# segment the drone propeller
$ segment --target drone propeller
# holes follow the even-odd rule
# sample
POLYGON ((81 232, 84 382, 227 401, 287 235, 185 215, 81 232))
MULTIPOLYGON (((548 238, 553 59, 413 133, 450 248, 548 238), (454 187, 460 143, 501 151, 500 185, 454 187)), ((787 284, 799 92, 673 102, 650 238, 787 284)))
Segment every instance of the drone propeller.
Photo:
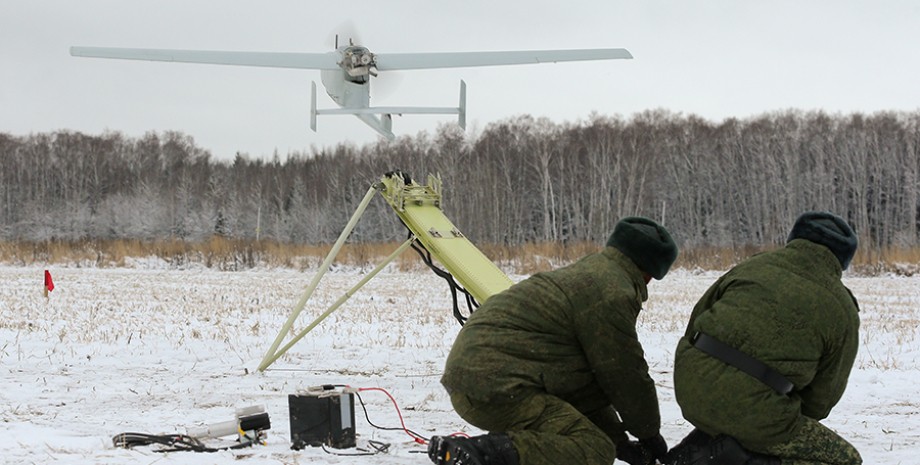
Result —
POLYGON ((356 45, 360 45, 362 42, 353 21, 351 20, 346 20, 334 28, 327 43, 335 49, 337 49, 341 46, 356 45))
MULTIPOLYGON (((398 87, 403 78, 402 74, 392 71, 385 73, 380 73, 376 70, 369 76, 371 87, 372 98, 384 98, 388 95, 392 94, 398 87)), ((331 34, 335 50, 345 46, 358 45, 363 45, 361 37, 353 20, 349 19, 339 24, 331 34)))
POLYGON ((376 76, 371 79, 371 98, 384 98, 392 94, 398 89, 404 77, 402 72, 390 70, 384 73, 378 71, 376 76))

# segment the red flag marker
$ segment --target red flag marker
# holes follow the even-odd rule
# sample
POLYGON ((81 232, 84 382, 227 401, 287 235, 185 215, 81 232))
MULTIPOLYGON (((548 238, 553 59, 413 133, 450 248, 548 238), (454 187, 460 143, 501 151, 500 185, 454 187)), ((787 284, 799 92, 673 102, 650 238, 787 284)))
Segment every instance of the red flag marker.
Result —
POLYGON ((54 286, 52 278, 50 273, 47 269, 44 272, 44 294, 46 298, 49 292, 54 290, 54 286))

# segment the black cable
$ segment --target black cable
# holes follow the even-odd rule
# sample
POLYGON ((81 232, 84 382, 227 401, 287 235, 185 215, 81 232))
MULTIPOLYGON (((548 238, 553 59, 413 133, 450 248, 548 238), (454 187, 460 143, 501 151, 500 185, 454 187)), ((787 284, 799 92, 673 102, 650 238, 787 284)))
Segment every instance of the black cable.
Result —
POLYGON ((335 452, 327 449, 325 444, 322 444, 322 450, 331 455, 342 456, 366 456, 375 455, 388 452, 390 447, 390 443, 385 443, 373 440, 368 440, 368 445, 373 449, 373 451, 365 449, 357 448, 355 449, 361 452, 355 453, 345 453, 335 452))
MULTIPOLYGON (((410 244, 419 254, 425 264, 438 276, 447 281, 453 300, 453 314, 462 327, 469 317, 462 314, 460 308, 457 296, 458 291, 464 294, 467 306, 468 314, 471 315, 480 305, 475 299, 467 290, 457 283, 452 274, 434 265, 430 253, 417 238, 410 244)), ((402 178, 403 184, 407 186, 413 182, 410 176, 400 170, 393 170, 383 175, 390 178, 398 177, 402 178)), ((409 231, 409 238, 413 237, 412 231, 400 217, 400 221, 409 231)))
POLYGON ((472 314, 479 305, 471 294, 467 290, 457 283, 452 274, 434 265, 430 252, 416 239, 411 245, 414 250, 419 254, 425 264, 438 276, 444 279, 448 283, 452 297, 453 303, 453 314, 460 324, 464 325, 468 317, 463 315, 460 310, 457 295, 458 291, 464 294, 469 314, 472 314))
POLYGON ((115 447, 128 448, 158 444, 167 448, 153 450, 157 452, 190 451, 199 452, 215 452, 219 451, 240 449, 254 445, 257 441, 247 437, 247 441, 230 446, 219 448, 214 448, 206 446, 198 439, 190 436, 178 434, 170 435, 156 435, 144 433, 126 432, 117 435, 113 437, 113 443, 115 447))
POLYGON ((394 431, 405 431, 416 437, 421 438, 427 441, 430 439, 417 433, 409 429, 401 427, 382 427, 375 424, 370 420, 366 406, 362 398, 358 392, 355 393, 364 412, 366 420, 370 426, 381 430, 394 431))

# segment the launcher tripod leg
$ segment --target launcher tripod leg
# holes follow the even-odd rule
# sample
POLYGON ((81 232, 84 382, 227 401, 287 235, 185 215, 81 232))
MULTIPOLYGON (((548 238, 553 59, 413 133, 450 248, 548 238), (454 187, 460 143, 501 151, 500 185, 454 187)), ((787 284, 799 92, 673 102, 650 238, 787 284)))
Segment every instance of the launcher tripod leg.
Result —
MULTIPOLYGON (((392 253, 356 284, 346 292, 322 314, 315 319, 312 323, 294 337, 285 346, 270 355, 268 353, 259 368, 260 371, 264 371, 268 366, 276 360, 313 329, 323 320, 336 310, 359 289, 369 281, 391 262, 409 247, 416 238, 415 236, 411 236, 392 253)), ((279 335, 283 336, 284 332, 279 335)))
POLYGON ((343 231, 260 364, 258 370, 263 371, 318 324, 347 300, 353 292, 365 284, 395 258, 416 241, 453 276, 476 302, 483 303, 491 296, 509 288, 514 283, 454 226, 441 210, 441 180, 429 174, 428 185, 418 185, 401 173, 393 172, 386 175, 371 187, 343 231), (375 190, 379 192, 411 232, 410 238, 306 328, 279 350, 280 344, 316 288, 318 284, 373 197, 375 190))
POLYGON ((263 371, 282 354, 276 352, 284 337, 298 317, 320 281, 341 249, 345 242, 376 193, 377 185, 373 184, 369 189, 343 230, 324 260, 315 276, 304 292, 298 303, 264 357, 258 368, 259 371, 263 371))

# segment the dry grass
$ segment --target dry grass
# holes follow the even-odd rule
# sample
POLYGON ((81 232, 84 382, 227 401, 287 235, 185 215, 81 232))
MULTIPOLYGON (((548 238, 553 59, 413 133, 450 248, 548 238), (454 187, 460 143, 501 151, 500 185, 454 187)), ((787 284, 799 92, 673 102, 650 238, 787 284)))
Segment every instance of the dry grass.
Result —
POLYGON ((903 276, 912 276, 920 273, 920 247, 902 248, 889 247, 881 250, 860 249, 854 258, 852 266, 860 273, 868 275, 891 274, 903 276))
MULTIPOLYGON (((216 236, 202 242, 189 242, 177 240, 142 241, 138 240, 101 240, 22 242, 0 242, 0 262, 23 266, 38 264, 66 264, 103 268, 124 266, 127 260, 155 257, 177 267, 193 264, 202 264, 209 268, 230 271, 248 269, 257 266, 282 267, 302 270, 318 266, 329 252, 332 244, 312 245, 229 239, 216 236)), ((530 274, 551 269, 572 262, 585 255, 599 250, 601 246, 594 243, 556 243, 542 242, 515 246, 488 244, 478 245, 484 254, 504 269, 517 274, 530 274)), ((852 269, 863 275, 893 274, 907 276, 920 273, 920 247, 877 250, 860 250, 853 261, 852 269)), ((725 270, 747 257, 773 248, 747 246, 730 248, 705 247, 682 250, 674 267, 695 270, 725 270)), ((345 244, 336 259, 336 263, 363 268, 373 266, 399 246, 394 242, 345 244)), ((421 269, 424 265, 416 253, 408 252, 397 258, 396 265, 402 272, 421 269)))
POLYGON ((570 263, 585 255, 600 250, 600 246, 594 243, 580 242, 571 244, 557 243, 528 243, 517 246, 487 244, 479 245, 480 250, 495 263, 518 274, 531 274, 552 269, 566 263, 570 263))
POLYGON ((776 247, 768 247, 743 246, 739 247, 727 247, 723 248, 709 247, 700 247, 681 250, 678 258, 675 267, 687 269, 712 270, 726 270, 746 258, 759 253, 774 249, 776 247))
MULTIPOLYGON (((304 269, 318 266, 329 252, 333 244, 313 245, 280 243, 273 241, 261 241, 235 240, 216 236, 202 242, 190 242, 175 240, 142 241, 138 240, 103 240, 22 242, 0 242, 0 262, 23 266, 38 264, 70 264, 103 268, 124 266, 127 260, 149 257, 156 257, 174 266, 180 266, 196 263, 220 270, 236 270, 262 266, 304 269)), ((361 267, 371 266, 392 252, 399 245, 395 243, 372 244, 363 243, 359 244, 345 244, 336 259, 337 263, 361 267)), ((420 268, 421 261, 416 254, 407 253, 399 257, 396 262, 400 269, 406 271, 420 268)))

